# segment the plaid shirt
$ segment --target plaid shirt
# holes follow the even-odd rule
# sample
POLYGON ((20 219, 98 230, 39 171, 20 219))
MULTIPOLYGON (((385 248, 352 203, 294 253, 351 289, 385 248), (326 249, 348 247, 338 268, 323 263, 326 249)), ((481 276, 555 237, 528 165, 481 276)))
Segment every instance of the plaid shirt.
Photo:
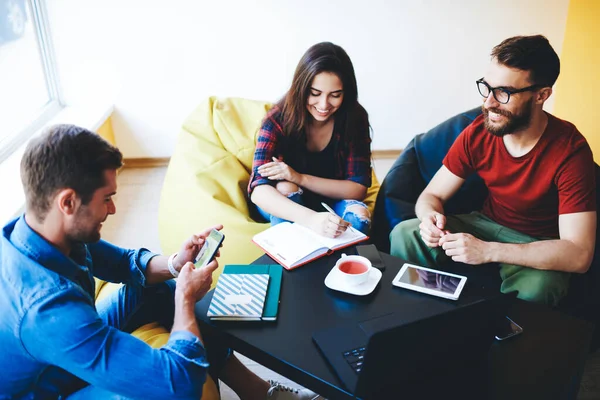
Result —
MULTIPOLYGON (((284 135, 281 123, 283 119, 279 108, 275 106, 266 114, 259 132, 248 189, 249 196, 256 186, 264 184, 276 185, 276 182, 263 177, 257 172, 258 167, 272 161, 272 157, 279 158, 299 173, 303 173, 306 150, 306 136, 299 138, 284 135)), ((371 141, 368 129, 355 142, 345 141, 341 125, 336 122, 330 145, 332 145, 335 159, 335 171, 324 171, 319 177, 331 178, 339 180, 350 180, 370 188, 371 182, 371 154, 370 145, 371 141)))

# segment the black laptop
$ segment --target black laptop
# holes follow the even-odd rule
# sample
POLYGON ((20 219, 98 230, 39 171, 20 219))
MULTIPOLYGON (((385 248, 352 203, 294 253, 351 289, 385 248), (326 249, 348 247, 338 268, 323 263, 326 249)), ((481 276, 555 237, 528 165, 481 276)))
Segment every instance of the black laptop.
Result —
POLYGON ((437 307, 426 310, 399 311, 343 327, 337 327, 318 331, 313 334, 313 340, 349 392, 355 397, 368 399, 393 398, 471 398, 484 399, 487 386, 487 355, 493 341, 497 324, 504 318, 509 302, 514 297, 498 293, 449 310, 437 307))

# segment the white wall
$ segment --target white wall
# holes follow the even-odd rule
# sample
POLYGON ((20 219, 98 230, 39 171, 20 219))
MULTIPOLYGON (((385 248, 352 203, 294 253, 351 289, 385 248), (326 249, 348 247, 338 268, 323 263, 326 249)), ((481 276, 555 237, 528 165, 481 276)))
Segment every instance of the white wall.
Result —
POLYGON ((518 34, 545 34, 560 55, 567 16, 568 0, 416 0, 412 1, 358 0, 254 0, 221 0, 207 1, 185 0, 51 0, 48 5, 60 72, 68 102, 76 103, 102 98, 113 101, 116 109, 113 120, 118 145, 127 157, 165 157, 171 154, 183 119, 197 104, 210 95, 242 97, 275 101, 287 90, 297 62, 308 47, 320 41, 331 41, 344 47, 353 61, 359 86, 359 99, 369 112, 374 134, 373 149, 401 149, 417 134, 457 113, 481 103, 474 81, 483 75, 492 47, 507 37, 518 34))

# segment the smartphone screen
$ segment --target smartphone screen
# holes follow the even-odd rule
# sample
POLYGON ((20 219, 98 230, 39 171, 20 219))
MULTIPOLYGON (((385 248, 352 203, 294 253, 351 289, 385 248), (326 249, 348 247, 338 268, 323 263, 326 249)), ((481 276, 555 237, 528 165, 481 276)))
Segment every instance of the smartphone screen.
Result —
POLYGON ((200 251, 197 257, 195 264, 196 268, 200 268, 206 265, 211 262, 218 250, 220 246, 224 239, 224 235, 220 232, 214 229, 213 229, 208 236, 203 247, 200 251))
POLYGON ((499 323, 496 329, 496 334, 495 338, 498 340, 504 340, 522 333, 523 329, 521 327, 508 317, 504 317, 499 323))

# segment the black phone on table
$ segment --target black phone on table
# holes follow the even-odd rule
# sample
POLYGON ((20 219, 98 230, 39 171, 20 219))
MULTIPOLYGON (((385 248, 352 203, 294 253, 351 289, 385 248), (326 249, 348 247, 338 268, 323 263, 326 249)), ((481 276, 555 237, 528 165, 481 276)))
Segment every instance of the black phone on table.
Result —
POLYGON ((378 250, 374 244, 368 244, 366 245, 360 245, 356 246, 357 251, 359 255, 368 259, 371 263, 374 268, 381 270, 385 270, 385 265, 378 250))
POLYGON ((523 328, 520 326, 507 316, 501 320, 496 329, 496 333, 495 338, 500 341, 511 338, 518 335, 523 332, 523 328))
POLYGON ((205 266, 211 262, 214 258, 222 243, 225 237, 224 234, 214 229, 212 229, 210 233, 206 238, 205 242, 197 257, 196 256, 195 264, 196 268, 200 268, 205 266))

